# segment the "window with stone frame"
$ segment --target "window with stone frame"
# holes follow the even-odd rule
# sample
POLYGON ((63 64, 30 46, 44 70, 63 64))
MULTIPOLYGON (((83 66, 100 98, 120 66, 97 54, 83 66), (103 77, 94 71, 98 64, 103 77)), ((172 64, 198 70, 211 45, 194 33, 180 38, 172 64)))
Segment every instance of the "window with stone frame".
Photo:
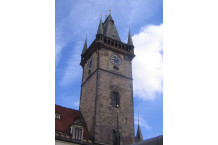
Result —
POLYGON ((82 141, 83 135, 83 128, 82 127, 74 126, 73 131, 73 139, 77 140, 82 141))
POLYGON ((79 118, 75 118, 72 125, 69 127, 69 132, 71 135, 72 139, 77 140, 83 142, 83 138, 84 130, 85 123, 83 119, 79 118))
POLYGON ((70 134, 72 134, 72 139, 80 141, 84 140, 83 139, 83 127, 81 126, 76 125, 72 125, 69 129, 70 134))
POLYGON ((111 93, 112 105, 113 107, 118 108, 120 107, 120 97, 118 92, 114 91, 111 93))

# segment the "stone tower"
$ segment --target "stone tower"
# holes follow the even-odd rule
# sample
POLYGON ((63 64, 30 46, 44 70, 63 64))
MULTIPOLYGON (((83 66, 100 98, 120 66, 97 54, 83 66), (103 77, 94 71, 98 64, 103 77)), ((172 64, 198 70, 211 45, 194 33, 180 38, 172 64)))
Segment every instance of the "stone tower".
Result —
POLYGON ((134 121, 133 98, 133 89, 132 68, 132 64, 131 62, 134 57, 134 48, 130 32, 129 30, 128 40, 127 44, 122 42, 121 41, 113 20, 111 14, 105 19, 103 24, 101 19, 99 25, 97 32, 96 38, 87 49, 87 38, 85 41, 84 47, 81 56, 81 65, 83 69, 80 102, 80 110, 84 118, 88 128, 89 132, 95 143, 109 145, 129 145, 135 142, 134 133, 134 121))

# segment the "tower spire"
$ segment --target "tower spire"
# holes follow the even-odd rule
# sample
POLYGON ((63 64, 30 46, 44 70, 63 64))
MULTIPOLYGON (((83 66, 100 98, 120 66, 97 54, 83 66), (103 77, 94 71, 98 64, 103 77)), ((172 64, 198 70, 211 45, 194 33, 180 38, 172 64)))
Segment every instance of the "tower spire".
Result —
POLYGON ((101 17, 98 29, 97 34, 103 34, 102 19, 101 17))
POLYGON ((87 48, 87 35, 86 33, 86 37, 83 49, 82 54, 84 54, 86 52, 87 48))
POLYGON ((119 35, 115 26, 114 21, 112 18, 111 14, 110 13, 104 22, 103 25, 103 32, 104 36, 109 37, 116 40, 121 41, 119 35))
POLYGON ((143 139, 140 127, 139 122, 139 115, 138 117, 138 126, 136 138, 136 142, 140 142, 144 140, 143 139))
POLYGON ((129 45, 133 45, 131 34, 130 29, 130 25, 129 28, 128 40, 127 44, 129 45))

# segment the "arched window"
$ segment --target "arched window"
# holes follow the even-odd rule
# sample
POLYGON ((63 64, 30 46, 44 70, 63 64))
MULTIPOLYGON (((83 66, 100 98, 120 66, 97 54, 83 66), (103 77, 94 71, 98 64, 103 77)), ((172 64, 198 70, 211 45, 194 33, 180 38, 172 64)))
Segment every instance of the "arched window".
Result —
POLYGON ((113 107, 118 108, 120 107, 120 97, 118 92, 113 91, 111 94, 112 104, 113 107))

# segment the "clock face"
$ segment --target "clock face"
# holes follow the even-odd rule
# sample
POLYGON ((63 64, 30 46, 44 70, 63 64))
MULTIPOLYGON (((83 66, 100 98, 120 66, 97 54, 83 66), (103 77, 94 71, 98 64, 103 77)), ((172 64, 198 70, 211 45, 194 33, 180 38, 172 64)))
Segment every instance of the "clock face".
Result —
POLYGON ((92 60, 93 62, 92 58, 91 58, 88 63, 88 68, 90 71, 92 64, 92 60))
POLYGON ((120 56, 116 54, 112 54, 110 57, 111 62, 115 65, 118 66, 121 64, 121 60, 122 61, 120 56))

